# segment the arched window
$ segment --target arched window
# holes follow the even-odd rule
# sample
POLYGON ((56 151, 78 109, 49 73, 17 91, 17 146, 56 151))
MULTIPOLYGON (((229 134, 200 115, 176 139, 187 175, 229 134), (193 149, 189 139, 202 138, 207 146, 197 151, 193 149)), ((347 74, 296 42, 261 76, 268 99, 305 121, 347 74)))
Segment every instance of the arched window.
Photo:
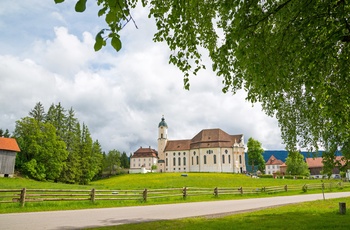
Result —
POLYGON ((199 156, 196 156, 196 163, 198 166, 199 162, 199 156))
POLYGON ((225 151, 225 154, 229 153, 228 152, 227 148, 225 151))
POLYGON ((191 159, 191 163, 193 166, 193 155, 191 159))
POLYGON ((241 165, 242 161, 242 157, 243 156, 239 155, 239 162, 241 165))
POLYGON ((176 166, 176 158, 174 156, 173 161, 173 166, 176 166))
POLYGON ((179 157, 178 160, 178 164, 180 167, 181 163, 181 157, 179 157))
POLYGON ((166 158, 166 166, 168 166, 168 158, 166 158))
POLYGON ((215 165, 216 163, 216 155, 213 155, 213 159, 215 165))
POLYGON ((183 157, 183 165, 186 166, 186 157, 183 157))
POLYGON ((222 162, 224 165, 225 161, 225 155, 222 155, 222 162))
POLYGON ((230 165, 231 161, 231 155, 228 155, 228 162, 230 165))
POLYGON ((206 155, 204 155, 204 164, 208 163, 207 162, 206 155))

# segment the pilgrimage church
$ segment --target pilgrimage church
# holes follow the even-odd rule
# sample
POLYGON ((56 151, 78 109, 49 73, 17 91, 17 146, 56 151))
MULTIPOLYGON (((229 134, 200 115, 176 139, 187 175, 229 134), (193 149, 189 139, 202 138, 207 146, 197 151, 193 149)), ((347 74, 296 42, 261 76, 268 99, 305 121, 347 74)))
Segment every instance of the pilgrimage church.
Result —
POLYGON ((205 129, 201 131, 191 139, 179 140, 168 140, 168 126, 163 116, 158 126, 158 157, 157 172, 221 172, 242 173, 246 171, 246 167, 244 147, 244 137, 242 134, 236 135, 230 135, 220 129, 205 129))

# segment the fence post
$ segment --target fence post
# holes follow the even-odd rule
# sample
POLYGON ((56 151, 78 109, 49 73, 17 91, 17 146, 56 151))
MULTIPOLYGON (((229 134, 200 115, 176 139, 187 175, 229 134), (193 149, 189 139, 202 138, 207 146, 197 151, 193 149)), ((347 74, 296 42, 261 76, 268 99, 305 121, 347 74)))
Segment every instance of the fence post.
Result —
POLYGON ((94 187, 91 191, 90 198, 91 202, 93 202, 94 204, 95 200, 95 194, 96 192, 94 187))
POLYGON ((239 187, 241 188, 239 189, 242 196, 243 192, 243 187, 239 187))
POLYGON ((143 192, 143 201, 146 202, 147 200, 147 189, 145 188, 143 192))
POLYGON ((344 202, 339 202, 339 213, 343 215, 347 214, 346 213, 346 203, 344 202))
POLYGON ((216 186, 214 189, 214 196, 217 197, 218 197, 218 188, 216 186))
POLYGON ((183 199, 186 199, 187 193, 187 187, 184 187, 182 192, 183 194, 183 199))
POLYGON ((286 184, 284 187, 285 192, 289 191, 288 190, 288 186, 286 184))
POLYGON ((324 183, 322 183, 322 188, 323 200, 325 200, 324 187, 324 183))
POLYGON ((25 203, 26 195, 26 188, 24 188, 21 190, 20 199, 21 207, 24 207, 25 203))

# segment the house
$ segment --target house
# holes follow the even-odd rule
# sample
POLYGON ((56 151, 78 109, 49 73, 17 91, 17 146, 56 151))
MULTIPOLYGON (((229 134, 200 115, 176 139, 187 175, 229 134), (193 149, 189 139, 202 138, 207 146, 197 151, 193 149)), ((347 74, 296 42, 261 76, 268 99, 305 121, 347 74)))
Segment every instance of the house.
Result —
POLYGON ((13 177, 14 175, 14 171, 16 156, 17 152, 20 152, 20 149, 17 143, 17 142, 14 138, 10 138, 0 137, 0 177, 13 177))
POLYGON ((277 172, 280 172, 280 168, 284 163, 284 162, 278 159, 273 155, 272 154, 266 163, 265 166, 265 173, 268 174, 272 175, 273 174, 277 172))
POLYGON ((129 173, 144 173, 153 171, 154 166, 157 166, 158 160, 157 151, 149 146, 150 147, 146 148, 141 147, 136 151, 134 153, 131 157, 130 160, 130 168, 129 173))
POLYGON ((168 140, 168 126, 163 116, 158 126, 158 172, 225 172, 242 173, 246 171, 245 155, 244 148, 244 138, 242 134, 236 135, 231 135, 218 128, 214 129, 205 129, 201 131, 191 139, 177 140, 168 140))
MULTIPOLYGON (((323 176, 322 169, 323 171, 323 166, 322 157, 316 157, 314 158, 307 158, 305 159, 308 166, 310 172, 310 176, 316 178, 322 178, 323 176)), ((336 175, 340 176, 339 175, 339 168, 335 167, 332 171, 333 178, 336 175)), ((335 161, 339 161, 343 166, 345 162, 342 161, 342 156, 335 156, 335 161)))

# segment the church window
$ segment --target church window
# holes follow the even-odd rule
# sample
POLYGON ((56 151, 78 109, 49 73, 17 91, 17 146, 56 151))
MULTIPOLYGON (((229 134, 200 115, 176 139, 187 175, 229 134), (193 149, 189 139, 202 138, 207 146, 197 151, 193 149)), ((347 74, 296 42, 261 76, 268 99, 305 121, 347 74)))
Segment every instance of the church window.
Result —
POLYGON ((175 157, 175 152, 173 154, 175 157))
POLYGON ((207 162, 206 155, 204 155, 204 164, 208 163, 207 162))
POLYGON ((186 157, 183 157, 183 164, 185 167, 186 163, 186 157))
POLYGON ((225 161, 225 155, 222 155, 222 162, 224 165, 225 161))
POLYGON ((196 155, 196 152, 194 150, 193 155, 196 155))
POLYGON ((213 159, 215 165, 216 163, 216 155, 213 155, 213 159))
POLYGON ((179 157, 178 160, 178 164, 180 167, 181 163, 181 157, 179 157))
POLYGON ((179 157, 181 154, 179 151, 178 153, 179 157))
POLYGON ((193 166, 193 155, 191 159, 191 163, 193 166))
POLYGON ((184 153, 183 151, 183 155, 186 155, 185 151, 184 153))
POLYGON ((168 166, 168 158, 166 158, 166 166, 168 166))
POLYGON ((173 166, 176 166, 176 158, 174 156, 173 161, 173 166))
POLYGON ((231 155, 228 155, 228 162, 230 165, 231 161, 231 155))
POLYGON ((242 161, 242 157, 243 156, 239 155, 239 162, 241 165, 242 161))
POLYGON ((166 153, 166 156, 168 156, 168 153, 166 153))
POLYGON ((161 134, 161 138, 163 138, 163 134, 161 134))
POLYGON ((227 148, 225 151, 225 154, 229 153, 228 152, 227 148))
POLYGON ((196 163, 198 166, 199 162, 199 156, 196 156, 196 163))

